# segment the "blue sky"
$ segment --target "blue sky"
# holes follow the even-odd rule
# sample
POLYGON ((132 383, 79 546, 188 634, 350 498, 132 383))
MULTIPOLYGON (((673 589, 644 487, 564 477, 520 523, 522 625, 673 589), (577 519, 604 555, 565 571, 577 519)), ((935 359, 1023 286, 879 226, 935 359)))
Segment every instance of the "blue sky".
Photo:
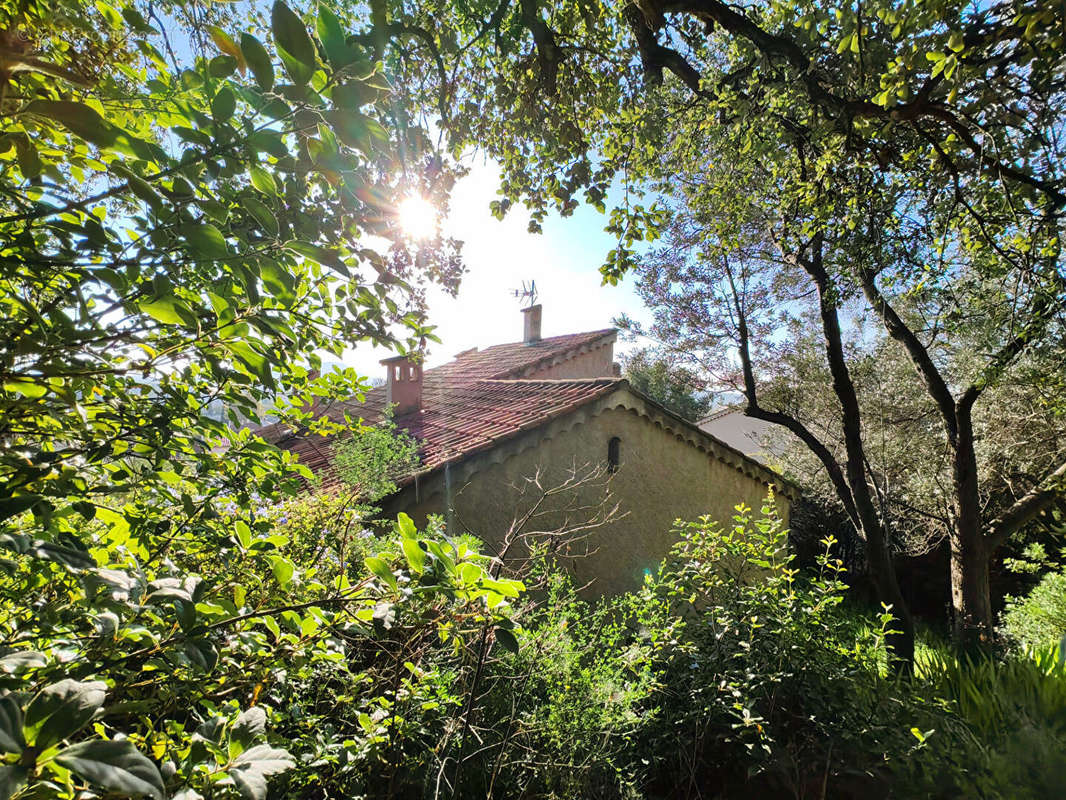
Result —
MULTIPOLYGON (((455 299, 442 292, 429 293, 429 322, 436 325, 442 343, 433 345, 426 361, 432 367, 467 349, 520 340, 522 335, 521 305, 511 292, 525 281, 535 280, 543 310, 543 336, 549 336, 611 327, 611 319, 623 313, 645 321, 648 316, 636 294, 631 276, 616 286, 601 286, 600 265, 616 240, 602 230, 607 219, 592 208, 580 207, 571 218, 549 217, 541 234, 527 233, 528 215, 518 206, 501 222, 489 213, 489 202, 497 198, 498 174, 493 164, 479 160, 453 191, 450 216, 443 224, 444 232, 465 242, 463 252, 468 271, 455 299)), ((392 354, 368 344, 347 353, 344 362, 364 375, 375 377, 384 371, 377 361, 392 354)))

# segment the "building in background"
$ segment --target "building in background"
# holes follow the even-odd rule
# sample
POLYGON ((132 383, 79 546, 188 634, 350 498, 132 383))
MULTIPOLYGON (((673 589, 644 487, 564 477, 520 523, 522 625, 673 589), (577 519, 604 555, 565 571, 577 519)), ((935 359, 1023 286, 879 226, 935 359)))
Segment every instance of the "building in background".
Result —
POLYGON ((741 405, 727 405, 713 411, 696 423, 700 429, 739 451, 767 466, 773 466, 778 463, 785 450, 787 432, 779 426, 772 423, 746 416, 741 405))

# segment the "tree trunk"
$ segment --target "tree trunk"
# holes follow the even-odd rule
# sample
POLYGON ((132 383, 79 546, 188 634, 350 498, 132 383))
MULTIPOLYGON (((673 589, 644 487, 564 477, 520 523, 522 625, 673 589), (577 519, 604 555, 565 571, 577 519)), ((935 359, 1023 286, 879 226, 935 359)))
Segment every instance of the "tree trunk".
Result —
POLYGON ((890 632, 886 638, 886 643, 897 660, 897 668, 909 673, 913 668, 915 644, 914 622, 901 592, 887 543, 887 537, 885 531, 879 527, 878 532, 863 530, 867 546, 866 554, 870 575, 879 600, 883 605, 888 606, 895 618, 889 627, 890 632))
POLYGON ((982 537, 963 534, 958 530, 950 537, 951 555, 950 569, 954 635, 956 642, 964 647, 975 647, 990 643, 993 631, 993 619, 990 590, 990 553, 982 537))
POLYGON ((950 538, 951 552, 951 564, 950 568, 954 634, 957 642, 964 646, 978 646, 991 641, 994 629, 989 577, 992 548, 984 535, 981 516, 978 472, 974 447, 972 421, 969 404, 961 400, 956 409, 957 440, 954 454, 953 477, 956 500, 956 521, 950 538))
POLYGON ((866 541, 867 564, 880 602, 889 608, 896 618, 887 641, 897 661, 896 666, 906 672, 913 670, 914 642, 913 621, 900 590, 891 556, 888 533, 877 510, 866 473, 866 459, 862 434, 861 412, 856 389, 848 368, 838 314, 838 297, 822 264, 821 237, 817 235, 812 243, 812 258, 799 261, 817 285, 827 364, 831 372, 834 390, 840 405, 842 430, 846 454, 845 469, 847 485, 854 503, 856 522, 866 541))

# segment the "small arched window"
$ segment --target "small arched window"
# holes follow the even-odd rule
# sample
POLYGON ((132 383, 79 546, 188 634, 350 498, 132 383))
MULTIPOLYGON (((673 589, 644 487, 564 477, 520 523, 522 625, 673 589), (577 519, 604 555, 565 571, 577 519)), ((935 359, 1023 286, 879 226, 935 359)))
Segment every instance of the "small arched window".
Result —
POLYGON ((607 469, 609 473, 615 473, 620 465, 620 453, 621 441, 619 437, 613 437, 609 440, 607 452, 607 469))

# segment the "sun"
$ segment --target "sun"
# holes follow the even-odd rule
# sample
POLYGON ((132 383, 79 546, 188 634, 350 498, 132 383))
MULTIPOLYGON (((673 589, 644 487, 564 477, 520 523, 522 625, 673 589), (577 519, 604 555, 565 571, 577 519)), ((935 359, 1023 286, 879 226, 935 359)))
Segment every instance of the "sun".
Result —
POLYGON ((437 225, 437 210, 430 202, 420 195, 411 195, 404 199, 397 207, 398 218, 401 226, 406 235, 413 239, 426 239, 431 237, 435 234, 437 225))

